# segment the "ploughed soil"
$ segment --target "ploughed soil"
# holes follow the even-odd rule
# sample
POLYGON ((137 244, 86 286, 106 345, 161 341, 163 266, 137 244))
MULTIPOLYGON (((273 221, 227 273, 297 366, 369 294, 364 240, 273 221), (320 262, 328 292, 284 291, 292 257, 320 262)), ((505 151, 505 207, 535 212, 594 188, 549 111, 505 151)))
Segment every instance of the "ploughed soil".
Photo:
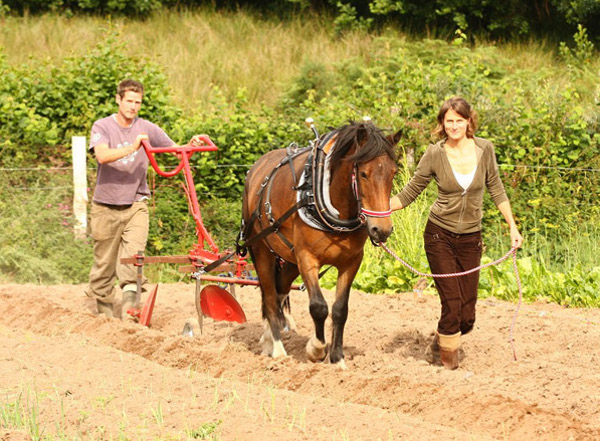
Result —
MULTIPOLYGON (((298 328, 283 335, 288 357, 273 359, 261 355, 259 340, 263 331, 258 288, 236 286, 236 294, 248 320, 243 324, 204 319, 203 333, 192 337, 181 335, 186 319, 196 316, 193 284, 160 285, 150 327, 97 315, 95 304, 84 296, 84 286, 0 285, 0 440, 29 440, 37 432, 52 439, 160 440, 199 439, 234 441, 293 440, 600 440, 600 310, 566 309, 553 304, 522 304, 512 328, 516 304, 492 299, 480 299, 475 330, 463 338, 460 369, 452 371, 426 363, 423 355, 439 315, 439 301, 434 294, 367 295, 353 290, 345 336, 346 371, 327 363, 314 364, 307 360, 304 347, 313 330, 306 292, 292 292, 292 311, 298 328)), ((332 293, 325 291, 331 306, 332 293)))

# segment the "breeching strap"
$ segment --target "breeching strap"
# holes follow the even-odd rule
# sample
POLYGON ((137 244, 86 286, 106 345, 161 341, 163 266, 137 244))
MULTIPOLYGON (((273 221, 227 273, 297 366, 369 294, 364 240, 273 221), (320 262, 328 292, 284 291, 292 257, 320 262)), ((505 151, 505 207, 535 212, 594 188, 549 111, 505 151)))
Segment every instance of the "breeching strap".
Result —
POLYGON ((380 246, 393 257, 412 272, 422 277, 441 278, 445 278, 456 277, 466 275, 491 266, 497 265, 507 259, 512 254, 513 268, 514 272, 519 294, 518 302, 514 312, 509 332, 510 343, 514 361, 518 361, 514 344, 513 332, 517 317, 522 301, 522 286, 517 264, 517 248, 513 248, 502 257, 494 261, 465 271, 453 273, 441 274, 432 274, 420 272, 402 259, 383 243, 377 244, 380 246))

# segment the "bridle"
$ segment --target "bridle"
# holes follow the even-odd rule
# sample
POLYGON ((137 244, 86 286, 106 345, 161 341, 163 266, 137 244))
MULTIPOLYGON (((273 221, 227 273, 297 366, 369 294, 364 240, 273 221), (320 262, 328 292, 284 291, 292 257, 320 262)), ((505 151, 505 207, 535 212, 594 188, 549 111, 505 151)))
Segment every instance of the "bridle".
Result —
POLYGON ((361 194, 359 182, 357 178, 359 171, 356 161, 353 165, 352 183, 354 194, 358 204, 359 218, 363 224, 366 223, 366 218, 368 217, 381 218, 390 217, 392 213, 391 207, 388 211, 379 211, 371 210, 367 209, 362 206, 362 194, 361 194))
POLYGON ((383 218, 391 216, 391 209, 384 211, 376 211, 365 208, 362 204, 362 194, 358 178, 359 174, 359 163, 353 162, 353 170, 351 178, 353 191, 357 203, 358 215, 355 219, 341 219, 335 214, 328 210, 323 198, 323 172, 325 165, 325 156, 332 153, 326 153, 325 148, 330 148, 329 152, 335 148, 335 138, 338 133, 334 131, 326 135, 323 139, 319 139, 314 145, 312 166, 313 170, 314 184, 314 202, 316 207, 316 211, 322 222, 330 229, 337 232, 351 232, 363 227, 366 223, 368 217, 383 218))

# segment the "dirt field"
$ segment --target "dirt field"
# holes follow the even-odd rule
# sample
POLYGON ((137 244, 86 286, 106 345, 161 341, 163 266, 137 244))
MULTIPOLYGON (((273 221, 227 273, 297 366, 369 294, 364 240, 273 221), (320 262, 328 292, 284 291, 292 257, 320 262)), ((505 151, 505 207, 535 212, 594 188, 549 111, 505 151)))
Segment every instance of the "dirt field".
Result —
POLYGON ((275 360, 261 356, 258 342, 262 331, 259 291, 255 288, 237 288, 238 298, 249 320, 243 325, 205 319, 203 336, 185 337, 180 334, 186 319, 195 315, 193 284, 161 285, 150 328, 96 316, 94 306, 83 294, 83 286, 0 285, 0 434, 0 440, 31 440, 26 432, 6 427, 1 414, 16 403, 28 408, 43 433, 68 439, 170 440, 185 439, 211 439, 231 441, 296 440, 600 440, 600 310, 565 309, 549 304, 522 305, 513 331, 517 361, 513 360, 509 334, 515 304, 489 299, 480 301, 475 331, 464 338, 461 368, 453 372, 427 364, 422 356, 438 316, 438 300, 434 295, 368 295, 353 291, 345 337, 346 370, 308 362, 303 348, 312 330, 306 292, 292 293, 292 310, 299 328, 283 337, 289 357, 275 360))

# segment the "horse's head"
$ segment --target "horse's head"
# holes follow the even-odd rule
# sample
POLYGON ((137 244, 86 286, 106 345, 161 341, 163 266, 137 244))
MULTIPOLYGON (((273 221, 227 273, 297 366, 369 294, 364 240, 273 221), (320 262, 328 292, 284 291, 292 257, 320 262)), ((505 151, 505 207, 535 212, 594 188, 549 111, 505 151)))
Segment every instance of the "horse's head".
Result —
POLYGON ((351 123, 351 124, 341 129, 336 142, 339 146, 348 146, 344 155, 344 149, 338 149, 333 153, 340 155, 340 158, 332 158, 332 174, 335 167, 341 160, 353 163, 354 175, 356 184, 354 191, 359 202, 360 215, 365 221, 369 236, 374 243, 385 242, 392 232, 393 225, 391 220, 390 199, 394 177, 397 171, 395 147, 401 136, 401 131, 386 137, 381 131, 370 122, 351 123))

